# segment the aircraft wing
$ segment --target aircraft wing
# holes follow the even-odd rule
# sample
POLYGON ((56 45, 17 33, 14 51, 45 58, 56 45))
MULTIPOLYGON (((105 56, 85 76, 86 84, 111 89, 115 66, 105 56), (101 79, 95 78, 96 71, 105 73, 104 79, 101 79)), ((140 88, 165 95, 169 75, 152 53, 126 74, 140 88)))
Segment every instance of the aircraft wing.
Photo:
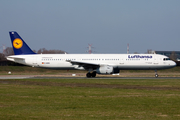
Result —
POLYGON ((91 63, 87 62, 75 61, 68 60, 66 61, 72 63, 72 65, 78 65, 77 69, 80 68, 84 68, 86 70, 93 69, 93 70, 98 68, 100 65, 101 64, 91 63))

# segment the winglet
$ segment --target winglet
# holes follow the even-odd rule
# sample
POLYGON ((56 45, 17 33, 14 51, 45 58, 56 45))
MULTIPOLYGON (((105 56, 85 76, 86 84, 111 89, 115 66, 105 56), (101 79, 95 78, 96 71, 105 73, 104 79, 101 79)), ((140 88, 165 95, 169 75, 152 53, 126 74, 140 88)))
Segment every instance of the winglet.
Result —
POLYGON ((24 41, 18 34, 18 33, 14 31, 10 31, 12 32, 9 32, 12 44, 15 56, 16 55, 31 54, 37 54, 35 53, 34 53, 24 41))

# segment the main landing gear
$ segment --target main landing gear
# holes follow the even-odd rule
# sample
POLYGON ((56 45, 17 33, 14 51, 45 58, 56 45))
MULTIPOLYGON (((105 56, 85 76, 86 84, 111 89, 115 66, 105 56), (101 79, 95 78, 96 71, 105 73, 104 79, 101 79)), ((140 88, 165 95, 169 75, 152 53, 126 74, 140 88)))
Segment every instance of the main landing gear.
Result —
POLYGON ((87 78, 93 77, 96 77, 96 71, 95 71, 91 73, 89 71, 86 75, 87 78))
POLYGON ((156 69, 155 72, 155 77, 158 78, 158 74, 156 69))

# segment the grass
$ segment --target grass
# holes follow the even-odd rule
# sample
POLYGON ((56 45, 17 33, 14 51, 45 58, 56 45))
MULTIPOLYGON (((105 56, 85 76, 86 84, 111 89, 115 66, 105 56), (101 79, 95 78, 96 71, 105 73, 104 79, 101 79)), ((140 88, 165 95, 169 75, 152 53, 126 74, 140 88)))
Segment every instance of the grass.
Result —
POLYGON ((179 79, 151 79, 146 80, 117 79, 52 79, 26 79, 22 80, 0 80, 0 119, 14 119, 12 120, 21 119, 36 119, 41 120, 48 119, 79 120, 100 120, 98 119, 104 120, 109 119, 116 120, 122 119, 126 120, 133 119, 131 120, 142 119, 156 119, 160 120, 169 119, 169 120, 176 119, 180 119, 180 84, 179 79))

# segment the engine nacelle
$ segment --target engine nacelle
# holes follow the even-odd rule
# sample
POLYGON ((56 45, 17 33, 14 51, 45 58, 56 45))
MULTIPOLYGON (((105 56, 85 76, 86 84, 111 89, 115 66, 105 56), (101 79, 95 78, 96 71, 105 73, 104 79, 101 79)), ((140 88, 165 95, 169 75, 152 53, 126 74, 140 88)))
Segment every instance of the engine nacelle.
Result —
POLYGON ((100 67, 96 69, 96 72, 99 74, 113 74, 113 67, 108 65, 103 65, 105 66, 100 66, 100 67))

